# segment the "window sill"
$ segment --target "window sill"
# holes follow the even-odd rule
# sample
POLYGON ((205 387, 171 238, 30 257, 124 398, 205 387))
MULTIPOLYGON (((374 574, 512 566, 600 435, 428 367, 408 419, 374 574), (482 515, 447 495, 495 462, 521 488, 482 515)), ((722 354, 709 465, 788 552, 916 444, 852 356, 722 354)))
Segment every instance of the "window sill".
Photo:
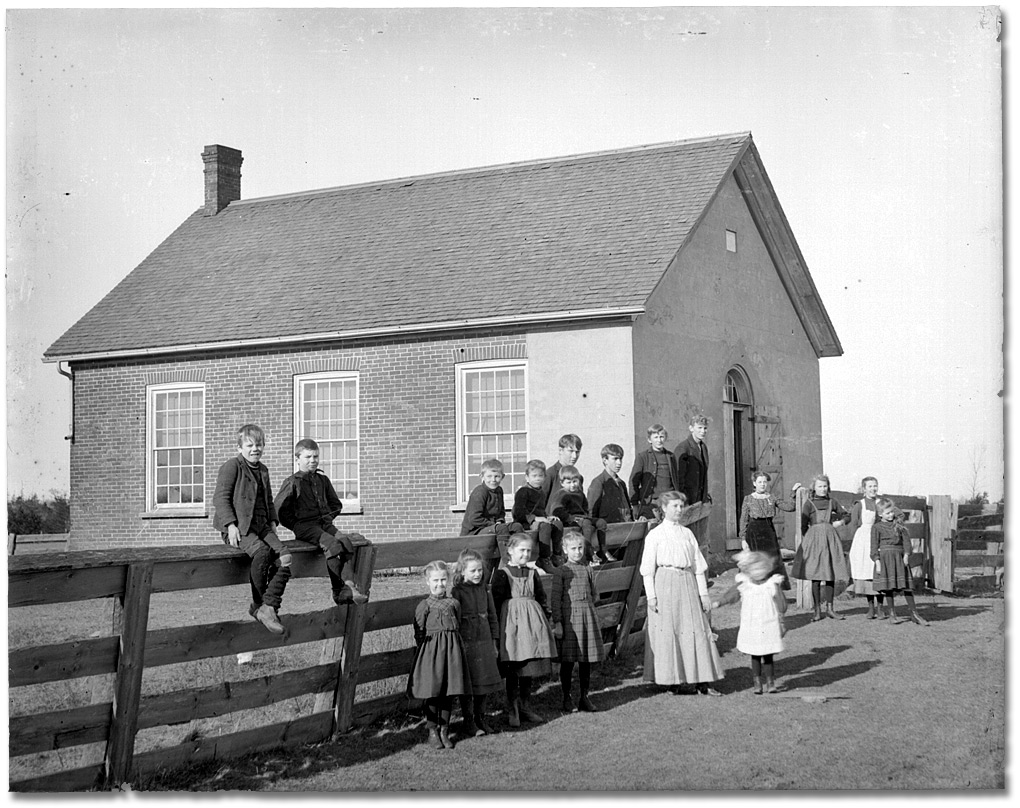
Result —
POLYGON ((146 519, 199 518, 208 518, 209 515, 204 507, 198 508, 162 509, 149 511, 139 514, 139 518, 146 519))

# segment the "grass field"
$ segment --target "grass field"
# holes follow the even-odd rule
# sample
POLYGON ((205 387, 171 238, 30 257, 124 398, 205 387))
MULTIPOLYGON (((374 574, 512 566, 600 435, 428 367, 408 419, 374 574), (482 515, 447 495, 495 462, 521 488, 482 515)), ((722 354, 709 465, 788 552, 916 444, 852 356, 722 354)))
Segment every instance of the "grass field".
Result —
MULTIPOLYGON (((791 606, 786 652, 777 657, 777 673, 786 693, 753 697, 747 658, 734 649, 739 607, 724 607, 713 616, 726 675, 718 686, 726 697, 670 696, 643 681, 640 653, 595 667, 593 700, 603 709, 597 714, 559 713, 559 683, 545 682, 535 698, 549 722, 512 731, 501 712, 492 716, 497 735, 462 740, 454 751, 426 748, 420 721, 402 714, 342 737, 340 741, 215 762, 147 778, 135 787, 154 790, 407 791, 451 790, 980 789, 1005 787, 1005 707, 1004 602, 1000 596, 957 598, 924 595, 918 601, 931 626, 865 620, 863 601, 843 598, 837 603, 848 619, 815 623, 791 606), (619 765, 624 749, 629 764, 619 765)), ((312 642, 295 650, 256 652, 253 664, 240 666, 233 657, 147 671, 145 686, 149 692, 211 681, 245 678, 317 661, 318 650, 312 642)), ((65 607, 18 620, 20 610, 13 611, 8 634, 12 647, 94 633, 104 616, 65 607)), ((213 620, 214 616, 245 608, 244 587, 187 594, 152 602, 151 627, 213 620)), ((90 699, 95 683, 55 683, 49 694, 12 691, 12 713, 52 708, 53 699, 90 699)), ((190 733, 219 734, 246 720, 241 714, 153 731, 140 748, 179 742, 190 733)), ((298 580, 290 586, 283 613, 322 608, 324 581, 298 580)), ((373 598, 397 597, 422 591, 419 579, 379 578, 373 585, 373 598)), ((410 628, 368 634, 365 641, 396 648, 410 644, 410 628)), ((307 705, 284 703, 275 709, 300 713, 307 705)), ((732 579, 732 570, 715 580, 724 589, 732 579)))

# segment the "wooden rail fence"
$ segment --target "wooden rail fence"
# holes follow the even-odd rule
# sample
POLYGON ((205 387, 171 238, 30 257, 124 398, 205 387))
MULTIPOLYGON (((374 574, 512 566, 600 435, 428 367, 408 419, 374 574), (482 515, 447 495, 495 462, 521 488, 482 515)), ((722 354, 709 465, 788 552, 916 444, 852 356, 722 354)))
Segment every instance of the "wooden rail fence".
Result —
MULTIPOLYGON (((415 653, 409 630, 406 648, 364 653, 366 634, 410 625, 415 607, 425 593, 300 613, 284 611, 285 635, 271 635, 257 622, 232 620, 171 628, 149 629, 151 595, 248 584, 248 557, 225 545, 40 554, 8 557, 9 617, 15 623, 17 608, 105 599, 113 599, 113 635, 9 649, 9 687, 13 689, 100 675, 113 675, 112 701, 10 716, 9 759, 88 744, 104 744, 103 762, 12 781, 14 791, 68 791, 115 787, 151 772, 283 746, 319 742, 376 719, 404 704, 403 690, 358 701, 358 686, 408 674, 415 653), (143 672, 162 666, 231 656, 263 649, 282 648, 321 641, 320 664, 246 680, 224 681, 167 692, 142 694, 143 672), (134 745, 139 731, 261 708, 308 694, 315 695, 312 711, 287 720, 137 753, 134 745)), ((647 524, 638 522, 610 526, 608 544, 621 560, 600 567, 596 577, 599 617, 610 653, 621 653, 642 627, 644 612, 643 586, 638 570, 647 524)), ((453 562, 466 546, 477 550, 492 564, 499 560, 493 535, 362 544, 355 549, 355 579, 369 593, 375 571, 420 567, 437 558, 453 562)), ((300 542, 290 542, 293 578, 324 577, 326 572, 320 551, 300 542)), ((707 517, 710 506, 686 514, 688 523, 707 517)))

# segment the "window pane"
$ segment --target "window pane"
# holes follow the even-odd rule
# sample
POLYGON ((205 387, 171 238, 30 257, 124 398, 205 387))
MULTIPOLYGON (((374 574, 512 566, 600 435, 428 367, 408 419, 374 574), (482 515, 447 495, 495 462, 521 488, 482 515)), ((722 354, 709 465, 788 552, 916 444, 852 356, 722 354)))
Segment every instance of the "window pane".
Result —
POLYGON ((506 367, 463 370, 460 420, 463 442, 462 497, 466 498, 471 489, 476 485, 481 462, 494 457, 502 461, 507 475, 503 485, 505 492, 510 493, 523 483, 523 467, 526 462, 525 449, 527 445, 525 371, 523 367, 506 367))
POLYGON ((188 504, 204 500, 203 480, 204 476, 204 392, 199 388, 171 391, 157 391, 152 394, 151 444, 154 450, 151 463, 154 476, 152 481, 154 504, 188 504))
POLYGON ((351 499, 350 491, 358 491, 357 433, 357 378, 333 378, 302 382, 298 388, 301 399, 297 408, 300 415, 298 427, 301 437, 308 437, 317 441, 320 447, 320 467, 328 475, 341 498, 351 499), (344 458, 349 458, 350 462, 345 463, 344 458))

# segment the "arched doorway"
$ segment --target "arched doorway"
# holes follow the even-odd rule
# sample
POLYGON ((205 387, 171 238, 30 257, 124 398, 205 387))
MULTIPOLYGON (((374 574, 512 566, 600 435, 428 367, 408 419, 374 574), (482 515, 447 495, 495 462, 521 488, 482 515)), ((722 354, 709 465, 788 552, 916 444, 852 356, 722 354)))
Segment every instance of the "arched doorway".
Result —
POLYGON ((726 535, 727 549, 739 549, 737 537, 740 510, 743 499, 751 490, 750 474, 755 464, 755 447, 753 423, 751 419, 754 409, 753 391, 745 372, 738 366, 734 366, 725 375, 723 403, 723 450, 725 466, 726 512, 726 535))

